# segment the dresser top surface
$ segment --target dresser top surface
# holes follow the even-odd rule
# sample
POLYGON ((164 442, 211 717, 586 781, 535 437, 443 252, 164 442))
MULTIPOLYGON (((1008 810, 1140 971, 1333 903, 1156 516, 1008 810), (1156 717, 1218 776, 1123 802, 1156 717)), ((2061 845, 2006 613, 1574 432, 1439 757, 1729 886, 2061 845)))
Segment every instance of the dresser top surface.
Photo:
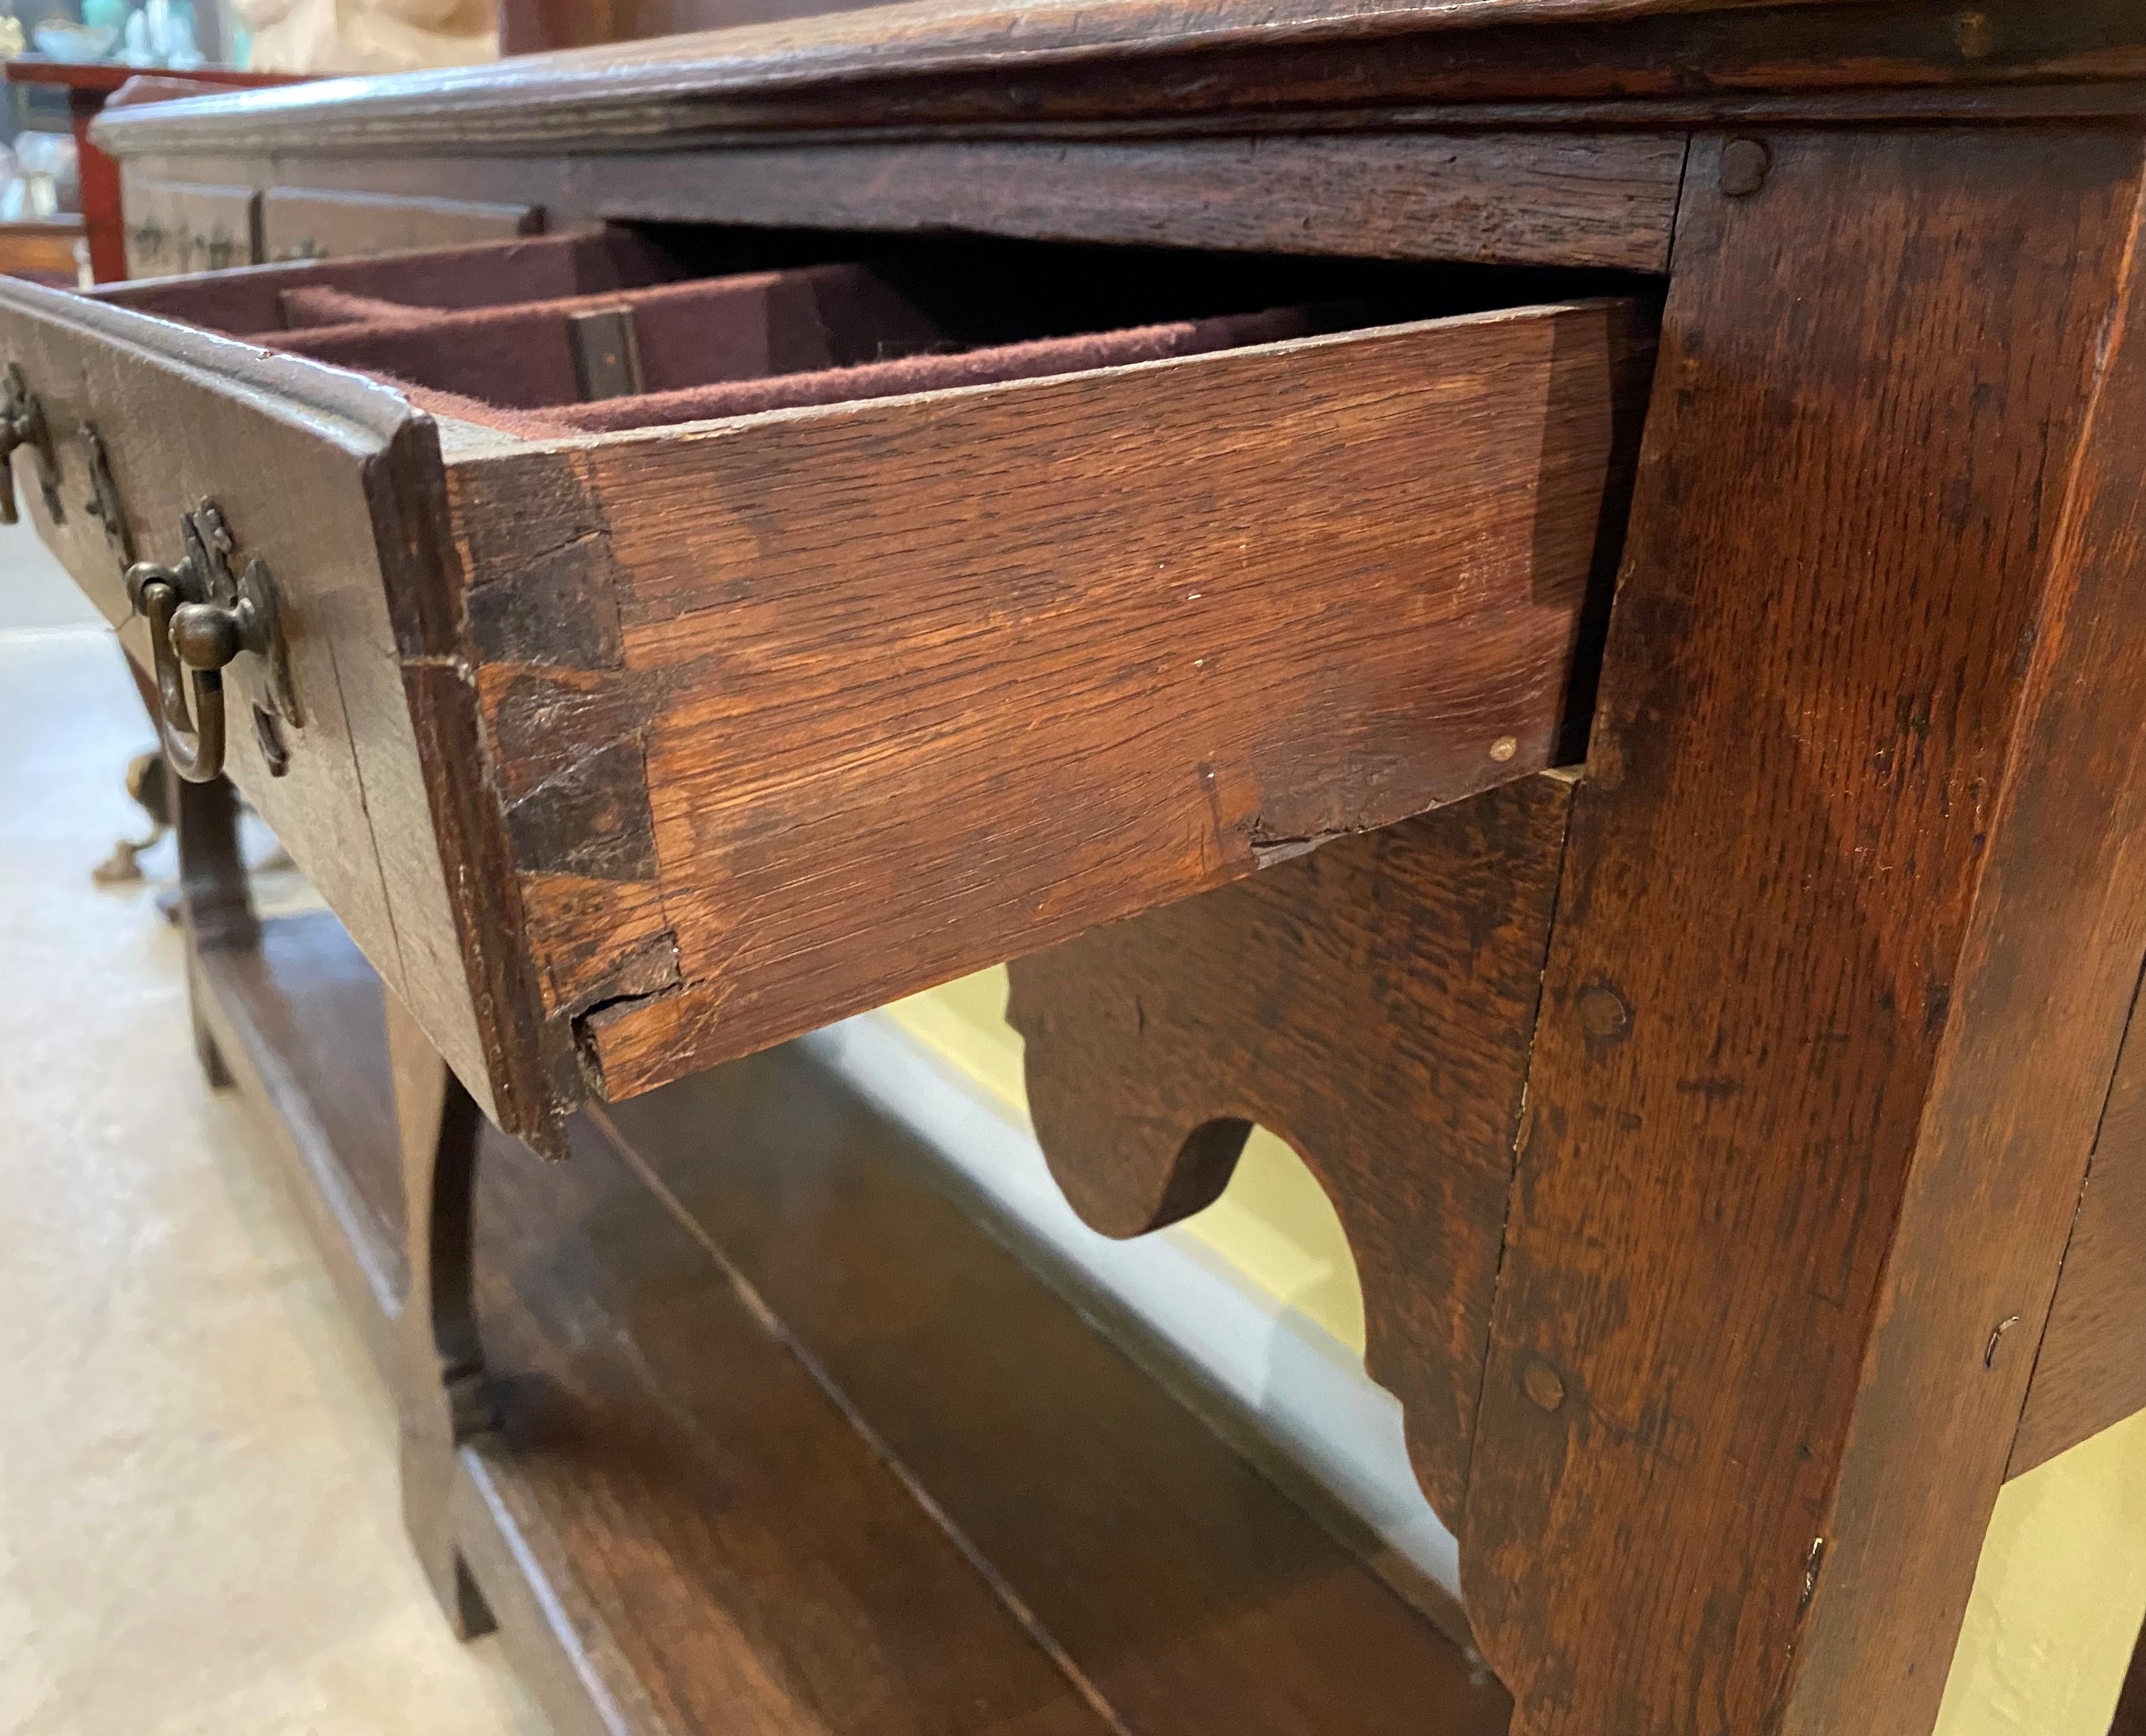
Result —
POLYGON ((918 2, 407 75, 346 79, 110 112, 97 123, 97 142, 118 157, 176 152, 382 154, 668 148, 750 139, 943 132, 1135 133, 1185 127, 1265 130, 1457 115, 1553 126, 1617 110, 1645 124, 1651 107, 1672 124, 1709 104, 1849 92, 1868 103, 1889 93, 2002 90, 2053 84, 2132 87, 2146 77, 2146 12, 2128 0, 2086 0, 2052 12, 2036 0, 2004 0, 1971 12, 1923 0, 1075 0, 1011 5, 986 0, 918 2))

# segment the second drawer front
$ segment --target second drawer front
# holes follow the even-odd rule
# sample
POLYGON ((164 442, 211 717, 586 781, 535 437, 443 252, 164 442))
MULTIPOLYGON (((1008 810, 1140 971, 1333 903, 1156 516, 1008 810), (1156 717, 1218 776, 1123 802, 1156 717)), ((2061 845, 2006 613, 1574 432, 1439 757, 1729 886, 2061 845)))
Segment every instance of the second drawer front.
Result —
POLYGON ((125 188, 124 211, 127 269, 132 278, 151 278, 214 271, 252 264, 258 259, 260 195, 250 187, 168 182, 131 177, 125 188))
POLYGON ((262 195, 260 259, 268 262, 362 257, 413 249, 444 247, 473 242, 500 241, 536 232, 543 227, 541 207, 521 203, 274 187, 262 195))

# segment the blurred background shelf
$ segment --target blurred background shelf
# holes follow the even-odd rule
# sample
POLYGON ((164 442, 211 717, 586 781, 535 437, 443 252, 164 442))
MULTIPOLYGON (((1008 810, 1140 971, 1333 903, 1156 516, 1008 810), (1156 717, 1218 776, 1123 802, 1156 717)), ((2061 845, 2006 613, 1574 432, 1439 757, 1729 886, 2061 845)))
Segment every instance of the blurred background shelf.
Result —
MULTIPOLYGON (((214 67, 192 71, 139 67, 107 62, 77 62, 22 54, 4 63, 5 80, 10 86, 56 92, 63 95, 77 161, 80 215, 72 218, 77 237, 86 241, 90 275, 97 283, 120 280, 127 276, 118 167, 89 140, 89 125, 109 102, 171 100, 214 90, 272 86, 298 82, 305 74, 257 72, 214 67)), ((19 275, 36 275, 19 269, 0 252, 0 271, 19 275)), ((55 280, 71 284, 76 281, 71 242, 67 276, 55 280)))

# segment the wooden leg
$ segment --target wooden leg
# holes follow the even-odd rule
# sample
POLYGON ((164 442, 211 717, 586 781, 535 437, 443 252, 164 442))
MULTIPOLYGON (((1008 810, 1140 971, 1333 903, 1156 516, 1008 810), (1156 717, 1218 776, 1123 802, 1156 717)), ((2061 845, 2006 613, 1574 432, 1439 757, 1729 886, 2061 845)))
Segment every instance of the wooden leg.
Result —
POLYGON ((1462 1534, 1464 1584, 1485 1654, 1515 1694, 1515 1736, 1928 1736, 2009 1454, 2146 941, 2146 634, 2137 450, 2146 423, 2146 340, 2135 330, 2141 146, 2130 133, 1990 131, 1769 135, 1722 177, 1723 141, 1694 147, 1624 568, 1552 935, 1462 1534))
POLYGON ((172 776, 174 822, 179 852, 181 915, 187 938, 189 1009, 197 1054, 207 1081, 214 1089, 227 1089, 233 1081, 202 1015, 197 957, 204 951, 252 948, 258 944, 259 930, 238 840, 239 801, 227 779, 194 785, 172 776))
MULTIPOLYGON (((457 1635, 467 1639, 490 1630, 492 1619, 453 1542, 447 1508, 459 1443, 491 1424, 470 1293, 470 1207, 482 1115, 391 992, 384 997, 402 1163, 407 1277, 399 1319, 401 1349, 392 1381, 398 1409, 405 1524, 432 1586, 457 1635)), ((261 934, 238 840, 239 798, 227 779, 193 785, 172 776, 174 819, 180 857, 182 915, 188 940, 189 1004, 197 1055, 211 1085, 222 1090, 234 1082, 203 1013, 198 958, 204 952, 257 946, 261 934)))
POLYGON ((403 1369, 396 1384, 400 1419, 402 1479, 406 1526, 434 1592, 458 1636, 467 1639, 490 1630, 493 1621, 454 1541, 447 1505, 461 1442, 492 1425, 471 1292, 471 1217, 475 1166, 483 1121, 476 1105, 392 994, 386 997, 389 1048, 402 1158, 408 1279, 401 1318, 403 1369))
POLYGON ((203 998, 207 991, 199 980, 199 962, 190 944, 187 960, 187 986, 190 1025, 197 1060, 211 1090, 220 1091, 231 1089, 237 1082, 221 1051, 203 1009, 203 998))

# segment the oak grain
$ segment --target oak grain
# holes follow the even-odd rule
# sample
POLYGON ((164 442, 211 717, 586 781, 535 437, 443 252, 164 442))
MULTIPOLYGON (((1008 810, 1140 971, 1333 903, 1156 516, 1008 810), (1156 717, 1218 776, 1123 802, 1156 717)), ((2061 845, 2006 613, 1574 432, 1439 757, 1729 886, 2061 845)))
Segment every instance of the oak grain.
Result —
MULTIPOLYGON (((676 952, 676 987, 591 1012, 582 1028, 604 1094, 613 1100, 946 978, 1546 766, 1557 756, 1598 536, 1624 464, 1620 409, 1646 372, 1645 332, 1635 309, 1607 303, 1470 317, 1089 375, 747 422, 649 446, 616 443, 457 467, 457 513, 501 528, 480 558, 502 576, 520 571, 512 539, 569 548, 619 611, 621 671, 567 673, 551 716, 602 721, 556 738, 609 752, 641 695, 650 866, 611 884, 656 884, 676 952)), ((623 847, 644 812, 629 782, 607 809, 623 847)), ((497 729, 501 696, 533 671, 478 672, 497 729)))
POLYGON ((1380 257, 1599 267, 1654 272, 1664 268, 1685 148, 1681 131, 1657 133, 1418 133, 1144 141, 960 141, 740 148, 653 157, 624 156, 589 164, 579 180, 606 214, 658 220, 850 226, 897 232, 961 228, 1034 238, 1380 257))
POLYGON ((1525 1736, 1623 1727, 1925 1736, 1934 1719, 2145 945, 2144 632, 2122 593, 2136 560, 2137 486, 2119 457, 2139 424, 2139 346, 2129 323, 2140 162, 2135 136, 1930 133, 1768 135, 1771 170, 1756 195, 1724 197, 1714 146, 1694 155, 1587 776, 1575 803, 1469 1489, 1462 1576, 1485 1650, 1513 1690, 1525 1736), (1575 1579, 1570 1564, 1615 1555, 1632 1571, 1575 1579))
POLYGON ((1963 29, 1956 8, 1913 0, 1755 4, 1745 0, 1354 0, 1342 6, 1268 0, 1146 0, 1106 7, 946 6, 927 1, 478 67, 202 101, 182 117, 148 109, 100 117, 96 137, 114 155, 183 149, 267 154, 603 148, 787 131, 833 137, 866 129, 998 124, 1038 132, 1094 121, 1149 127, 1167 117, 1279 115, 1432 102, 1641 101, 1704 88, 1728 95, 2137 79, 2146 71, 2146 23, 2124 0, 2088 0, 2056 9, 2027 0, 1989 0, 1963 29))
POLYGON ((702 1075, 601 1114, 653 1191, 779 1321, 809 1362, 1034 1619, 1125 1730, 1290 1736, 1342 1727, 1364 1736, 1487 1736, 1503 1730, 1508 1705, 1495 1682, 1470 1679, 1464 1655, 1095 1326, 1083 1299, 1057 1295, 1026 1263, 1020 1241, 945 1191, 936 1153, 794 1046, 702 1075))

